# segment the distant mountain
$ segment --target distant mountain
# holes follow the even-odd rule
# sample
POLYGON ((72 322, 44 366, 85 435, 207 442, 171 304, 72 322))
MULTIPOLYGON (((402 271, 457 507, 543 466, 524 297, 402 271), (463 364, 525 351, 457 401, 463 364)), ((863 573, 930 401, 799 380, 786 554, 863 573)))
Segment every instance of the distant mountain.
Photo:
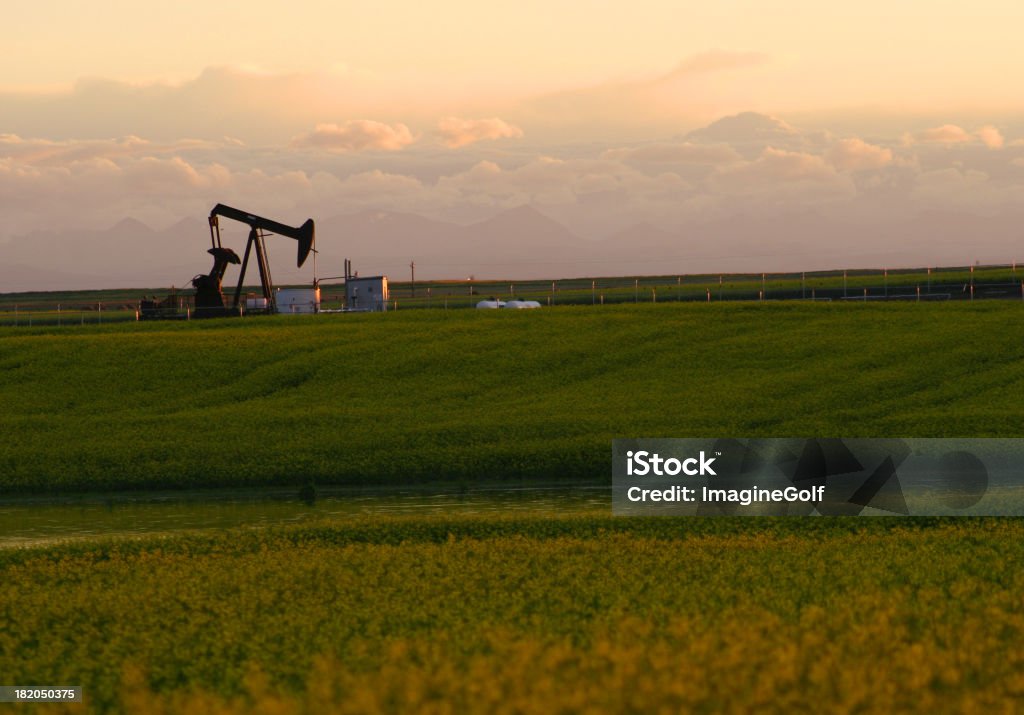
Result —
POLYGON ((363 275, 384 273, 403 281, 410 275, 409 262, 416 262, 418 277, 425 279, 476 277, 496 278, 540 275, 556 277, 572 263, 580 261, 594 245, 578 236, 532 207, 523 206, 502 212, 489 219, 469 225, 435 221, 417 215, 382 212, 367 212, 330 218, 317 228, 319 273, 326 276, 341 270, 344 258, 351 258, 355 268, 363 275))
POLYGON ((109 277, 53 270, 24 264, 10 263, 5 261, 0 264, 0 292, 8 293, 50 290, 96 289, 114 287, 109 277))
POLYGON ((0 290, 6 292, 16 290, 51 290, 108 287, 128 285, 182 285, 197 273, 208 271, 209 257, 201 254, 209 247, 209 237, 200 221, 183 221, 163 231, 156 231, 133 218, 126 218, 107 229, 97 231, 39 232, 17 237, 6 244, 0 244, 0 290), (15 265, 31 268, 31 272, 15 272, 10 269, 15 265))
MULTIPOLYGON (((344 258, 350 258, 360 275, 384 274, 402 282, 410 277, 410 262, 415 262, 417 279, 524 279, 622 275, 749 272, 941 265, 1012 261, 1017 254, 1022 215, 982 217, 951 211, 934 211, 907 218, 868 221, 854 212, 843 219, 810 211, 771 215, 738 215, 669 229, 642 221, 599 240, 580 236, 534 207, 520 205, 468 226, 407 213, 368 211, 330 217, 317 223, 316 273, 320 278, 342 275, 344 258)), ((209 231, 205 221, 189 217, 159 232, 130 217, 102 231, 37 232, 0 245, 0 292, 97 288, 136 285, 187 287, 192 276, 210 270, 209 231)), ((295 242, 272 236, 267 241, 273 278, 277 284, 309 282, 313 276, 312 260, 299 270, 295 265, 295 242)), ((246 227, 225 222, 223 240, 241 255, 245 247, 246 227)), ((230 268, 227 283, 237 281, 237 267, 230 268)), ((250 265, 248 279, 256 281, 255 264, 250 265)))

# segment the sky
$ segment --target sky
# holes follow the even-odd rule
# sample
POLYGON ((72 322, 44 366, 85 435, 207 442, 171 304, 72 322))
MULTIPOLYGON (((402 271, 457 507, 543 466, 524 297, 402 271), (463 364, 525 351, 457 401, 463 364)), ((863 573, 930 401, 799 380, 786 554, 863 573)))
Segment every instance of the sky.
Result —
MULTIPOLYGON (((224 202, 292 223, 366 211, 405 212, 465 225, 528 204, 587 240, 601 240, 643 224, 665 232, 666 252, 712 223, 761 216, 799 226, 808 213, 840 225, 916 225, 908 239, 928 262, 928 236, 949 212, 1012 224, 1020 215, 1024 183, 1024 49, 1017 36, 1024 23, 1024 4, 992 0, 831 3, 791 0, 694 2, 522 0, 513 4, 469 2, 199 2, 153 3, 46 0, 7 3, 0 33, 0 251, 19 241, 22 259, 33 236, 105 229, 129 216, 160 230, 224 202)), ((981 260, 1014 261, 1017 242, 1005 231, 998 236, 966 236, 981 260)), ((756 235, 734 250, 772 252, 756 235)), ((805 241, 830 241, 822 231, 805 241)))

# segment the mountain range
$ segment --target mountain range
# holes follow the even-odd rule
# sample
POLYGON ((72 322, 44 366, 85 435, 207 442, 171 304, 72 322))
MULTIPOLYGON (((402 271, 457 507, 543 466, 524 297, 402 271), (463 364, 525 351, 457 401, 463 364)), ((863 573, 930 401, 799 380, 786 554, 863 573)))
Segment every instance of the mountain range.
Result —
MULTIPOLYGON (((787 271, 1004 262, 1013 261, 1020 216, 981 217, 955 212, 934 212, 873 225, 808 212, 767 217, 739 215, 668 231, 645 221, 601 237, 581 236, 531 206, 521 206, 469 225, 435 220, 414 214, 377 211, 332 216, 317 223, 316 275, 323 278, 341 275, 346 257, 362 275, 387 275, 393 280, 409 280, 411 262, 416 262, 416 279, 529 279, 624 275, 787 271)), ((101 231, 41 232, 16 237, 0 247, 0 292, 128 287, 184 287, 195 274, 209 272, 212 261, 204 252, 211 246, 206 221, 191 216, 159 231, 129 217, 101 231)), ((313 278, 313 260, 300 269, 295 268, 295 244, 287 238, 272 237, 267 240, 275 283, 306 284, 313 278)), ((222 220, 223 242, 242 255, 248 228, 222 220)))

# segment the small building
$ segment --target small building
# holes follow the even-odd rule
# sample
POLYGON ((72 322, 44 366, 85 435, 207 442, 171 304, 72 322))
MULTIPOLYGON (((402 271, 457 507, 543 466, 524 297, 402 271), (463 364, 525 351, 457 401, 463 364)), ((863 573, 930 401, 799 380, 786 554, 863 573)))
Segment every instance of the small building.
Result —
POLYGON ((389 299, 388 280, 386 276, 376 276, 372 277, 350 277, 345 281, 346 293, 346 309, 350 310, 384 312, 387 310, 387 303, 389 299))
POLYGON ((278 289, 275 296, 276 309, 278 313, 289 314, 303 314, 318 313, 320 309, 320 288, 300 288, 278 289))

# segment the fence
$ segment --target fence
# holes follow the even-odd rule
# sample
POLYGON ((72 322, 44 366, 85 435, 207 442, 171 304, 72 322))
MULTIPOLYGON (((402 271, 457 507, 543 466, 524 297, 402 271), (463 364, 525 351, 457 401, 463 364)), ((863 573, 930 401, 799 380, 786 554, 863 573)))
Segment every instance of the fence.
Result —
MULTIPOLYGON (((675 275, 519 281, 474 281, 389 282, 391 309, 467 309, 488 298, 535 300, 544 306, 569 305, 605 305, 629 303, 804 300, 809 301, 941 301, 1007 299, 1024 301, 1024 273, 1014 263, 997 265, 904 269, 868 269, 791 273, 675 275)), ((66 293, 60 302, 46 301, 45 294, 0 296, 0 326, 20 327, 89 325, 138 320, 139 300, 153 298, 141 294, 133 302, 124 291, 118 291, 118 300, 76 300, 74 293, 66 293)), ((325 284, 321 308, 327 310, 342 308, 343 293, 325 284)), ((195 314, 188 295, 176 296, 182 317, 195 314)))

